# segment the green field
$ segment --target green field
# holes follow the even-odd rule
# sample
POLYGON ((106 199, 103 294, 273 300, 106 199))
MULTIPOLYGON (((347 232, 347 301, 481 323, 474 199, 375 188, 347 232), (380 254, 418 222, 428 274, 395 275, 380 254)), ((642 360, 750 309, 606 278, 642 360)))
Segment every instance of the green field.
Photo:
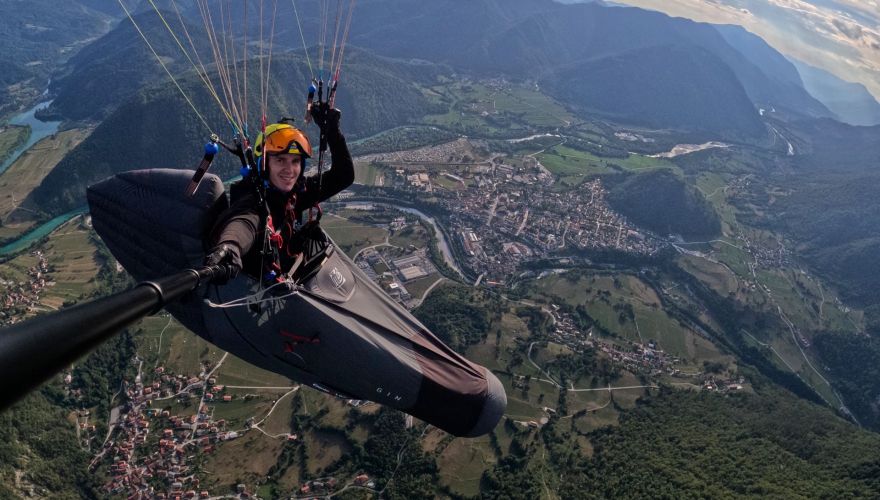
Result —
POLYGON ((534 90, 522 87, 513 87, 493 94, 495 108, 500 112, 506 112, 517 116, 526 123, 540 127, 550 127, 567 126, 577 119, 565 109, 565 108, 544 94, 534 90))
MULTIPOLYGON (((555 275, 536 281, 537 293, 552 302, 559 300, 573 306, 584 305, 588 313, 600 326, 619 338, 636 342, 657 341, 661 349, 675 356, 687 359, 696 355, 694 333, 682 325, 664 311, 657 293, 654 289, 633 275, 596 273, 584 273, 579 276, 567 275, 555 275), (624 306, 632 307, 634 321, 622 313, 624 306)), ((710 351, 714 356, 718 351, 710 351)))
POLYGON ((606 161, 588 153, 560 145, 537 155, 537 159, 552 173, 560 177, 562 183, 570 186, 579 185, 585 178, 597 175, 614 173, 618 170, 609 165, 606 161))
POLYGON ((204 462, 203 469, 207 473, 201 477, 207 478, 203 483, 203 487, 209 488, 213 491, 233 491, 237 483, 254 484, 259 480, 265 480, 266 474, 270 467, 276 464, 279 455, 286 441, 281 439, 273 439, 255 430, 250 430, 240 438, 219 444, 217 451, 207 456, 204 462))
POLYGON ((548 384, 540 383, 536 381, 531 381, 531 388, 524 394, 522 390, 513 387, 510 377, 505 375, 497 376, 504 386, 508 402, 505 414, 508 418, 519 421, 526 421, 535 420, 545 415, 541 407, 543 404, 537 401, 543 393, 543 402, 550 406, 555 406, 558 396, 558 389, 548 384))
POLYGON ((721 219, 722 225, 722 234, 727 235, 735 234, 735 228, 739 227, 737 220, 738 209, 728 202, 725 187, 727 186, 731 176, 712 172, 702 172, 696 176, 695 184, 697 188, 706 198, 711 203, 721 219))
POLYGON ((95 257, 95 247, 89 239, 89 232, 78 225, 82 218, 77 218, 59 228, 52 236, 46 248, 46 254, 50 263, 55 265, 55 271, 52 275, 56 285, 47 289, 42 301, 47 306, 59 306, 66 300, 77 300, 91 294, 97 284, 92 281, 98 271, 99 264, 95 257))
MULTIPOLYGON (((274 436, 286 434, 290 433, 290 416, 293 410, 293 398, 297 391, 289 390, 291 391, 257 391, 257 394, 268 396, 277 401, 275 408, 265 419, 261 425, 265 432, 274 436)), ((240 391, 243 389, 232 389, 236 391, 240 391)))
POLYGON ((702 282, 706 284, 720 295, 726 296, 731 293, 737 293, 739 289, 739 279, 727 268, 719 264, 710 261, 706 259, 688 255, 683 255, 678 258, 677 262, 680 267, 697 278, 702 282))
POLYGON ((560 176, 560 181, 564 184, 571 186, 579 184, 587 177, 620 172, 637 172, 656 169, 668 169, 680 175, 680 169, 667 160, 632 154, 625 158, 602 158, 590 153, 562 145, 558 145, 537 155, 538 160, 549 170, 556 175, 560 176))
MULTIPOLYGON (((47 285, 43 290, 40 297, 40 304, 49 309, 59 309, 64 302, 77 301, 90 295, 98 285, 93 280, 100 266, 96 254, 96 248, 89 238, 89 230, 82 226, 82 217, 77 217, 63 225, 50 235, 46 243, 40 245, 36 249, 42 250, 52 270, 47 275, 47 285)), ((23 253, 0 265, 0 276, 17 281, 27 281, 27 269, 38 264, 38 259, 29 253, 23 253)))
POLYGON ((430 243, 430 237, 424 227, 418 223, 410 223, 407 227, 393 232, 389 239, 389 244, 403 248, 407 248, 411 245, 417 248, 424 248, 430 243))
POLYGON ((809 332, 820 328, 818 313, 810 307, 792 284, 792 272, 785 270, 760 270, 758 274, 758 281, 768 287, 776 304, 782 307, 789 319, 803 331, 809 332))
POLYGON ((431 178, 432 183, 445 189, 451 191, 460 191, 466 189, 466 186, 460 182, 452 179, 442 174, 438 174, 431 178))
POLYGON ((162 313, 146 317, 134 326, 138 333, 135 339, 138 345, 138 352, 148 368, 163 366, 174 373, 189 374, 194 372, 179 370, 186 370, 192 367, 192 363, 184 361, 178 365, 179 355, 184 340, 193 335, 167 313, 162 313), (172 359, 172 354, 176 356, 172 359))
POLYGON ((295 385, 292 381, 286 377, 257 367, 231 354, 230 354, 215 374, 217 378, 218 383, 227 385, 265 387, 287 387, 295 385))
POLYGON ((328 214, 321 220, 321 226, 331 237, 338 246, 350 256, 355 254, 363 248, 384 242, 385 238, 388 233, 386 229, 357 222, 328 214))
POLYGON ((726 176, 713 172, 701 172, 697 177, 696 182, 696 186, 701 193, 710 201, 714 202, 717 200, 723 199, 723 189, 727 184, 726 176))
POLYGON ((357 162, 355 170, 355 183, 368 186, 373 186, 377 185, 377 180, 384 175, 384 170, 371 163, 357 162))
POLYGON ((440 483, 447 486, 454 492, 460 495, 471 496, 479 496, 482 473, 493 466, 497 461, 488 436, 483 436, 478 438, 468 439, 455 439, 445 448, 436 460, 440 470, 440 483))
POLYGON ((64 156, 81 142, 90 132, 83 129, 72 129, 43 139, 34 145, 20 157, 4 172, 0 176, 0 218, 4 223, 0 231, 0 239, 12 238, 22 234, 33 225, 33 221, 39 218, 40 214, 28 209, 19 209, 15 215, 15 222, 7 222, 7 218, 20 204, 42 181, 64 156))
POLYGON ((537 127, 543 128, 567 126, 576 119, 559 104, 534 89, 515 85, 493 85, 478 83, 448 82, 425 90, 425 95, 437 103, 447 107, 446 113, 429 115, 424 118, 425 123, 478 137, 489 137, 525 135, 537 127))
POLYGON ((722 262, 728 266, 735 272, 737 276, 744 277, 751 276, 749 264, 753 262, 753 258, 746 250, 739 248, 739 244, 736 242, 729 244, 717 242, 712 244, 714 249, 713 255, 718 261, 722 262))
POLYGON ((437 280, 443 278, 437 273, 433 273, 425 277, 410 281, 405 283, 405 287, 413 297, 422 298, 425 293, 437 280))
POLYGON ((426 124, 432 125, 462 133, 482 131, 486 135, 492 136, 505 132, 500 128, 491 126, 482 115, 483 112, 487 113, 494 112, 491 94, 489 90, 480 85, 470 85, 457 82, 450 82, 444 85, 437 85, 430 88, 426 94, 429 98, 447 107, 447 111, 439 114, 428 115, 422 119, 426 124))
POLYGON ((219 419, 225 419, 227 422, 227 427, 231 429, 242 429, 249 418, 254 417, 257 421, 262 420, 271 408, 274 402, 267 396, 260 396, 252 396, 248 399, 238 399, 228 402, 219 401, 213 404, 214 412, 214 418, 219 419))
POLYGON ((17 148, 25 143, 30 135, 30 126, 15 126, 13 125, 0 128, 0 162, 6 161, 14 151, 17 148))
MULTIPOLYGON (((484 342, 470 346, 464 354, 469 358, 493 371, 503 371, 511 359, 512 352, 517 348, 519 342, 525 341, 529 334, 528 329, 523 320, 511 312, 505 312, 498 321, 493 322, 484 342)), ((517 367, 517 374, 537 376, 540 372, 527 362, 517 367)))
MULTIPOLYGON (((612 425, 617 425, 619 417, 619 412, 613 408, 610 404, 595 411, 591 411, 585 416, 574 419, 572 424, 579 432, 586 433, 598 429, 612 425)), ((605 393, 607 399, 607 393, 605 393)))
POLYGON ((670 170, 679 175, 682 175, 680 168, 670 161, 666 159, 634 154, 630 154, 627 158, 623 159, 614 158, 611 162, 627 171, 635 172, 658 169, 665 169, 670 170))

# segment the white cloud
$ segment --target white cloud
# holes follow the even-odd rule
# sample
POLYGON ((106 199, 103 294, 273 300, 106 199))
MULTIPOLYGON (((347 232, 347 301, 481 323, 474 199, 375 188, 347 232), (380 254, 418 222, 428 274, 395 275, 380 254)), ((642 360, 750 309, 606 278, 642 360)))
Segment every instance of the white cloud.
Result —
POLYGON ((875 0, 616 0, 619 2, 697 21, 722 24, 738 24, 763 38, 781 52, 827 70, 846 80, 861 82, 880 100, 880 1, 875 0))

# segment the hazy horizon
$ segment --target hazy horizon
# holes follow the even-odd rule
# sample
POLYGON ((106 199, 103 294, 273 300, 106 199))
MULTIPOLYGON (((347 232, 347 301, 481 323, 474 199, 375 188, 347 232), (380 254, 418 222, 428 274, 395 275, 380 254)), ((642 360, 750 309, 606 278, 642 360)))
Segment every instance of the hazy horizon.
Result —
MULTIPOLYGON (((829 72, 844 80, 862 84, 880 102, 880 2, 875 0, 680 0, 618 0, 610 2, 662 12, 668 15, 715 24, 733 24, 741 26, 764 39, 770 45, 785 55, 829 72)), ((563 3, 576 3, 580 0, 562 0, 563 3)))

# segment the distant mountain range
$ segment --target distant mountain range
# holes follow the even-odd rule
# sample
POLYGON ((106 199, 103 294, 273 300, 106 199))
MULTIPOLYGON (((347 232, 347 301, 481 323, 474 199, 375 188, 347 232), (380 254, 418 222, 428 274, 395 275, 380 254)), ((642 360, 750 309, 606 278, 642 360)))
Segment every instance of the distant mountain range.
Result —
MULTIPOLYGON (((359 4, 350 42, 381 55, 404 59, 418 59, 448 65, 456 70, 478 76, 504 75, 514 79, 535 81, 565 103, 587 115, 621 121, 635 125, 707 132, 719 138, 758 140, 764 133, 756 108, 774 109, 790 117, 831 117, 835 115, 806 91, 793 64, 758 38, 737 27, 719 27, 632 8, 608 7, 598 3, 565 5, 549 0, 478 1, 443 0, 427 3, 414 0, 365 0, 359 4)), ((58 93, 57 111, 66 118, 81 119, 105 112, 152 77, 165 78, 146 52, 125 21, 113 34, 96 42, 68 65, 66 73, 52 88, 58 93), (88 96, 82 96, 83 89, 92 89, 88 96), (129 63, 138 60, 142 69, 129 63)), ((152 11, 139 16, 150 39, 159 41, 157 51, 170 59, 172 69, 180 70, 185 62, 152 11)), ((279 24, 275 44, 292 49, 303 47, 295 23, 279 24)), ((314 40, 316 1, 300 1, 306 40, 314 40)), ((190 6, 184 17, 195 22, 201 16, 190 6)), ((258 26, 249 26, 252 37, 258 26)))
MULTIPOLYGON (((722 28, 634 8, 608 7, 597 3, 564 5, 549 0, 525 2, 464 2, 460 0, 443 0, 426 5, 410 0, 375 0, 396 14, 391 20, 379 9, 359 13, 359 25, 352 35, 354 42, 380 53, 397 57, 427 59, 479 74, 505 73, 513 77, 549 82, 562 80, 560 72, 577 65, 602 66, 602 60, 653 48, 676 46, 678 51, 664 55, 661 49, 655 56, 655 67, 672 66, 684 69, 675 59, 707 58, 703 56, 685 56, 690 51, 708 52, 723 62, 738 79, 709 86, 709 80, 697 73, 716 70, 717 65, 703 67, 697 64, 677 75, 679 81, 655 82, 643 68, 633 65, 614 74, 619 80, 607 86, 630 80, 640 89, 653 85, 657 94, 676 95, 675 88, 664 88, 664 83, 676 85, 689 81, 702 81, 691 93, 677 97, 684 108, 705 100, 720 101, 719 96, 727 97, 730 84, 742 86, 752 103, 746 113, 758 107, 779 109, 793 115, 815 117, 832 116, 831 112, 799 85, 795 68, 777 52, 740 28, 722 28), (751 48, 746 55, 728 40, 739 40, 751 48), (781 70, 773 65, 761 65, 764 60, 784 65, 781 70)), ((677 116, 661 107, 645 110, 648 115, 664 114, 670 116, 670 125, 677 126, 688 123, 687 116, 677 116)), ((607 106, 629 106, 622 95, 614 95, 607 106)), ((752 134, 751 123, 739 133, 752 134)), ((718 113, 720 121, 726 118, 722 111, 718 113)), ((573 105, 589 104, 575 101, 573 105)))
POLYGON ((587 115, 598 115, 623 123, 632 123, 653 128, 669 128, 702 132, 708 138, 720 136, 744 140, 761 136, 765 129, 758 114, 744 89, 728 66, 710 52, 688 46, 672 45, 642 48, 599 59, 586 61, 558 71, 554 78, 546 80, 547 88, 551 94, 587 115))
POLYGON ((806 89, 829 108, 840 121, 853 125, 861 125, 868 126, 880 124, 880 104, 862 84, 845 81, 826 71, 796 60, 795 65, 801 75, 806 89))
MULTIPOLYGON (((85 47, 69 60, 54 77, 50 89, 54 96, 51 111, 69 120, 99 121, 127 99, 136 94, 144 87, 157 82, 168 82, 168 77, 130 20, 125 18, 110 32, 85 47)), ((149 43, 173 74, 178 74, 191 70, 191 66, 164 25, 161 19, 152 12, 133 17, 139 28, 148 34, 149 43)), ((166 18, 173 29, 183 38, 184 28, 192 33, 196 31, 193 25, 182 26, 175 15, 166 18)), ((210 45, 206 37, 194 37, 193 41, 199 54, 210 54, 210 45)), ((181 42, 188 44, 184 37, 181 42)))

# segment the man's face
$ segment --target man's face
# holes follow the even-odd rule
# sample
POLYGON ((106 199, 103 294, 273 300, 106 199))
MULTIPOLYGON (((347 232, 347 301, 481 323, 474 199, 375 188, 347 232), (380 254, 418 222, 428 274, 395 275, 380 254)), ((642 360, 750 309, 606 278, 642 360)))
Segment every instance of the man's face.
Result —
POLYGON ((277 189, 283 192, 288 192, 292 190, 302 170, 301 156, 296 154, 282 153, 284 154, 272 154, 267 156, 269 176, 270 183, 277 189))

